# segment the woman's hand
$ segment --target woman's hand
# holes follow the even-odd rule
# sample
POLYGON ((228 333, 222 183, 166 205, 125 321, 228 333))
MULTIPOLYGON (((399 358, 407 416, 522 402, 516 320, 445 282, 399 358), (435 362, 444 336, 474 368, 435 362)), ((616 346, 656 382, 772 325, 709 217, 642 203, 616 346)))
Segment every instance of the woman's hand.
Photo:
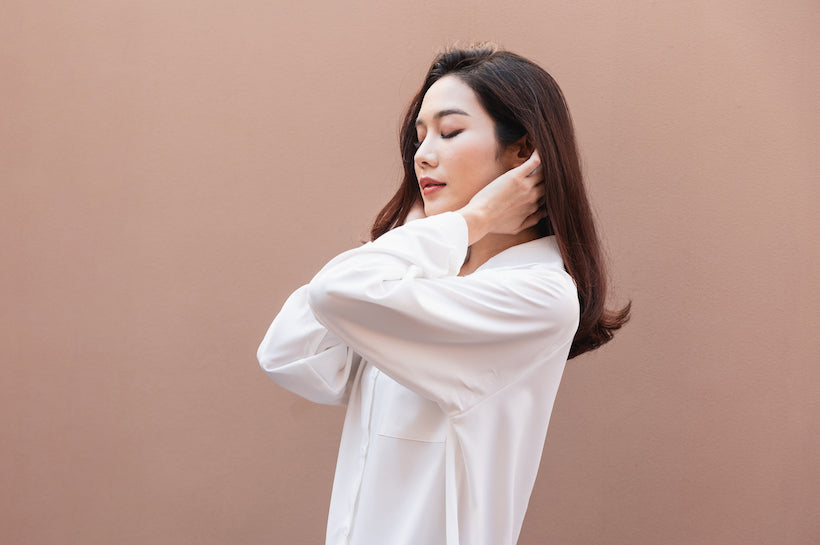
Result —
POLYGON ((473 244, 488 234, 517 234, 524 230, 537 224, 539 220, 546 216, 546 210, 544 206, 544 188, 540 158, 536 150, 522 165, 512 169, 500 176, 476 193, 468 204, 456 212, 463 214, 467 222, 469 233, 469 244, 473 244))

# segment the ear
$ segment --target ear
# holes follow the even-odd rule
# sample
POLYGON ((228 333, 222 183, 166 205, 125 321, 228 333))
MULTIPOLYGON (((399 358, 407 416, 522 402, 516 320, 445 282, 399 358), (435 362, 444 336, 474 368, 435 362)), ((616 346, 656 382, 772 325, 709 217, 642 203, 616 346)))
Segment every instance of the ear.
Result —
POLYGON ((535 149, 529 135, 525 135, 505 149, 505 158, 510 162, 511 168, 519 166, 522 164, 531 156, 535 149))

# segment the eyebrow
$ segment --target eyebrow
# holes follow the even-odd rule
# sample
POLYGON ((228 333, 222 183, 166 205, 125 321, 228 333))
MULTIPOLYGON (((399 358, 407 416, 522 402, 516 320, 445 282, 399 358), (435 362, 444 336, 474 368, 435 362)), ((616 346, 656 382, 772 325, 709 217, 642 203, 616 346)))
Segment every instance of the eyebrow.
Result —
MULTIPOLYGON (((451 115, 459 115, 470 116, 467 112, 457 108, 452 108, 439 111, 432 117, 435 119, 439 119, 446 116, 451 115)), ((422 120, 418 117, 415 123, 417 127, 423 124, 422 120)))

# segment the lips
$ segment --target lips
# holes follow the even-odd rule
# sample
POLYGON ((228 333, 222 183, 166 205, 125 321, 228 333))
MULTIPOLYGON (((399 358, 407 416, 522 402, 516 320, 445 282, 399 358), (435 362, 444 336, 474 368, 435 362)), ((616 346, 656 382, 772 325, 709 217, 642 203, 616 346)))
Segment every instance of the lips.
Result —
POLYGON ((443 188, 446 184, 444 183, 429 177, 424 177, 419 180, 419 183, 423 194, 428 195, 433 193, 443 188))

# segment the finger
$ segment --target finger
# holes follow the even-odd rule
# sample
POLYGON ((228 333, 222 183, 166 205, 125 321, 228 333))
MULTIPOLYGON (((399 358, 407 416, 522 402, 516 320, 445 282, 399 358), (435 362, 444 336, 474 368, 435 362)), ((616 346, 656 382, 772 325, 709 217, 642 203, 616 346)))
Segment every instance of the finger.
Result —
POLYGON ((525 218, 524 222, 520 225, 520 231, 522 231, 533 226, 537 225, 539 221, 547 216, 546 208, 541 205, 538 209, 525 218))
POLYGON ((525 178, 525 180, 529 182, 530 191, 539 196, 540 197, 545 196, 546 192, 546 186, 544 180, 532 177, 534 178, 525 178))
POLYGON ((536 174, 540 174, 543 170, 541 167, 541 157, 538 153, 538 150, 534 150, 527 161, 532 168, 528 171, 530 176, 536 174))
POLYGON ((524 174, 525 178, 537 172, 540 172, 539 168, 541 163, 540 158, 537 151, 534 151, 527 160, 520 165, 514 169, 524 174))
POLYGON ((533 177, 531 178, 525 178, 530 181, 532 191, 536 193, 541 196, 546 195, 546 185, 544 179, 540 178, 533 177))

